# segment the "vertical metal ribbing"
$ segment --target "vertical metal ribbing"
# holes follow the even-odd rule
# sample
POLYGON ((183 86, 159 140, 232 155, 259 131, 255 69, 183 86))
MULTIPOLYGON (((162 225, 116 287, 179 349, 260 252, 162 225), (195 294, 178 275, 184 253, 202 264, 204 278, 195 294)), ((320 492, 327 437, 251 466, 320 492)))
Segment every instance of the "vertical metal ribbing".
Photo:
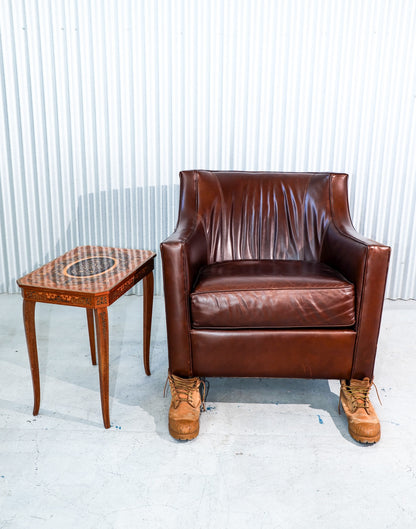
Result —
MULTIPOLYGON (((213 0, 209 2, 189 0, 165 0, 53 1, 3 0, 0 19, 0 291, 16 292, 15 278, 73 246, 88 243, 147 248, 158 251, 159 243, 172 231, 176 223, 179 171, 190 168, 349 172, 352 217, 358 230, 370 237, 393 246, 387 294, 391 298, 416 298, 416 107, 416 3, 412 0, 364 2, 357 0, 282 1, 264 0, 213 0)), ((161 265, 156 261, 155 292, 162 293, 161 265)))

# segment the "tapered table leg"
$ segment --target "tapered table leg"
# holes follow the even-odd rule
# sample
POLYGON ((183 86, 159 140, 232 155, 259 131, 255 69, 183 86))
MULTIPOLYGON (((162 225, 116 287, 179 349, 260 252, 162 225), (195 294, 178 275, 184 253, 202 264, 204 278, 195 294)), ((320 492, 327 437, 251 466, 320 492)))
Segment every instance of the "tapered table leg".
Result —
POLYGON ((152 318, 153 296, 154 283, 153 272, 151 272, 143 278, 143 357, 144 367, 146 375, 151 376, 149 356, 150 348, 151 326, 152 318))
POLYGON ((101 404, 102 410, 103 421, 105 428, 110 428, 109 403, 109 339, 108 318, 107 307, 95 309, 95 318, 97 333, 97 341, 100 387, 101 404))
POLYGON ((96 359, 95 332, 94 319, 94 313, 93 309, 87 309, 89 308, 86 309, 87 315, 88 328, 90 347, 92 364, 95 365, 97 364, 96 359))
POLYGON ((29 359, 30 363, 34 397, 33 415, 38 415, 40 404, 40 391, 39 368, 36 338, 35 323, 35 302, 30 300, 24 299, 23 302, 23 313, 25 330, 29 359))

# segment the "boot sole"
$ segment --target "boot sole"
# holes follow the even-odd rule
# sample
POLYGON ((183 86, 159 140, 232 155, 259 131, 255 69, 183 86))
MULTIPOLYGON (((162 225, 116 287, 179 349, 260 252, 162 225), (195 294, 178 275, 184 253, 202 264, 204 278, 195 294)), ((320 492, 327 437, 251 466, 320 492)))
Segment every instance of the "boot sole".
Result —
POLYGON ((184 434, 184 433, 177 432, 176 430, 172 429, 170 425, 169 426, 169 432, 171 436, 177 440, 188 441, 186 440, 191 440, 197 437, 199 433, 199 424, 198 427, 195 431, 184 434))
POLYGON ((352 438, 358 442, 362 444, 373 444, 377 443, 380 439, 381 437, 381 433, 377 435, 372 437, 368 437, 360 436, 352 432, 351 433, 350 427, 348 430, 352 438))

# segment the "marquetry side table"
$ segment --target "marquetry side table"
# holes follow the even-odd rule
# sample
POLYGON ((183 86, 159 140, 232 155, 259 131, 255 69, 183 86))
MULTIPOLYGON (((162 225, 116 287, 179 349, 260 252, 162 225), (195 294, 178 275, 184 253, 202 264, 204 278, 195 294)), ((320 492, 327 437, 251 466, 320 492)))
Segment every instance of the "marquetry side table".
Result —
POLYGON ((96 365, 96 348, 95 333, 97 340, 97 345, 102 413, 105 428, 110 428, 109 405, 109 333, 107 308, 143 278, 143 360, 146 374, 150 376, 149 355, 153 298, 153 275, 155 252, 144 250, 134 250, 93 246, 82 246, 72 250, 18 280, 17 283, 22 290, 24 323, 33 384, 34 398, 33 416, 38 414, 40 405, 40 388, 38 359, 35 326, 35 306, 36 302, 75 306, 86 308, 92 364, 96 365))

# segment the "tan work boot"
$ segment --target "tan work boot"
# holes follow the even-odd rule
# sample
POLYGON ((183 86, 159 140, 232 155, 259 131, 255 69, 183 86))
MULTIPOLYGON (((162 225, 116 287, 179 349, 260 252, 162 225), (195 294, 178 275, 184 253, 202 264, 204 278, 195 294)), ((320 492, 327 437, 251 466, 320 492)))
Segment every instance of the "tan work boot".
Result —
POLYGON ((200 410, 202 402, 199 388, 202 381, 197 377, 185 379, 171 374, 168 377, 172 398, 169 413, 169 431, 172 437, 179 440, 190 440, 196 438, 199 432, 199 424, 200 410))
POLYGON ((357 442, 371 444, 380 441, 380 422, 372 405, 369 398, 369 393, 373 383, 368 377, 361 380, 352 379, 348 382, 345 380, 341 380, 340 401, 348 419, 349 433, 357 442))

